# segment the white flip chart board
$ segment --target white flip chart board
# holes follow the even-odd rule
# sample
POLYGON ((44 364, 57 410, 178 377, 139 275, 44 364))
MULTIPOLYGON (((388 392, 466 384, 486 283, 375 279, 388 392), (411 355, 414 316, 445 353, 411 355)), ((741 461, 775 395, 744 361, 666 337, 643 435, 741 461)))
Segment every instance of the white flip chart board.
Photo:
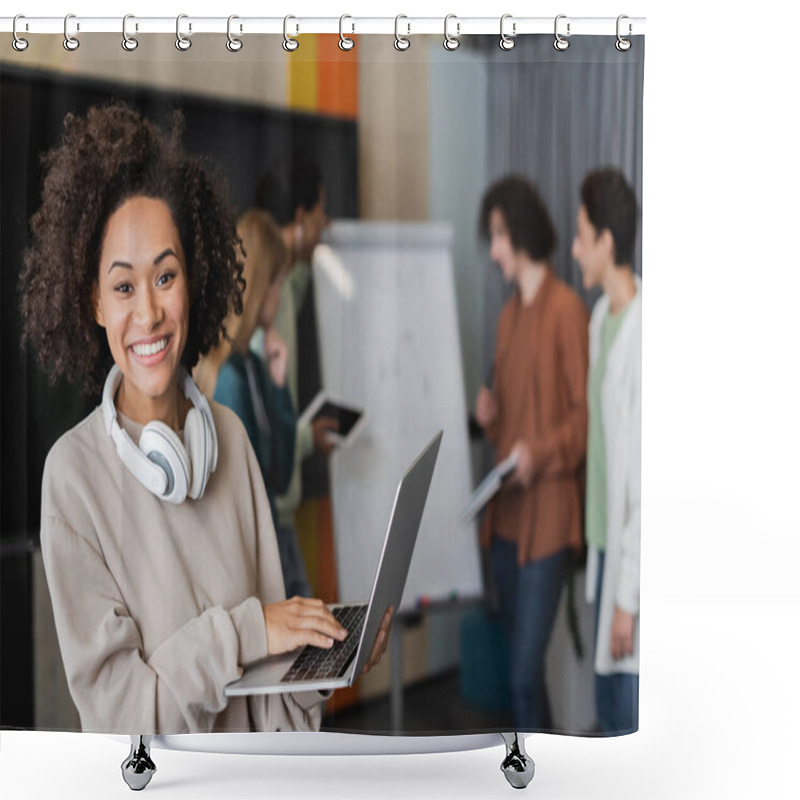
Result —
POLYGON ((365 410, 364 426, 350 446, 333 452, 330 463, 333 518, 340 598, 349 601, 368 599, 399 480, 416 455, 440 428, 444 434, 401 606, 404 610, 417 606, 421 599, 435 601, 479 596, 483 593, 475 522, 458 519, 472 489, 467 422, 451 252, 452 230, 443 224, 351 222, 336 222, 315 251, 313 268, 322 379, 325 389, 365 410))

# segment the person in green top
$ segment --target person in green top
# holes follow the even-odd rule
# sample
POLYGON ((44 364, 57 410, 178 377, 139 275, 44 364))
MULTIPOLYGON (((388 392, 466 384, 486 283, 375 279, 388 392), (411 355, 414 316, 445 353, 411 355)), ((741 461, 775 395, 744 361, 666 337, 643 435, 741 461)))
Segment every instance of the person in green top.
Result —
POLYGON ((638 729, 639 620, 639 586, 641 454, 641 282, 632 267, 636 230, 637 207, 635 193, 618 169, 605 168, 588 173, 583 182, 572 255, 580 265, 585 289, 599 287, 604 291, 593 310, 590 325, 590 361, 588 391, 587 489, 585 523, 589 556, 587 566, 587 601, 596 602, 595 686, 597 711, 601 728, 605 734, 627 733, 638 729))

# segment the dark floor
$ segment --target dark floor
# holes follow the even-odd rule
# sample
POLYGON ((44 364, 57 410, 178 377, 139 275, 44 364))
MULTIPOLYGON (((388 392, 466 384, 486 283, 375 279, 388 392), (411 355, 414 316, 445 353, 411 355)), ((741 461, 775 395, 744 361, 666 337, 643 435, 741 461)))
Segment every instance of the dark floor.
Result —
MULTIPOLYGON (((483 710, 465 703, 461 695, 458 670, 404 688, 403 698, 403 716, 402 733, 428 735, 511 730, 511 717, 509 712, 483 710)), ((388 694, 343 710, 324 715, 321 730, 372 733, 392 733, 390 718, 390 699, 388 694)))

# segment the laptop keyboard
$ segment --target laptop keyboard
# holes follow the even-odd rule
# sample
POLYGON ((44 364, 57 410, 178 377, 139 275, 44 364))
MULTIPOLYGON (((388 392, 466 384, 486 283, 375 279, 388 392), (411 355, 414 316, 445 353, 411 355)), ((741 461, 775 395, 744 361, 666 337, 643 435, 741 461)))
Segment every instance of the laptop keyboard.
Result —
POLYGON ((361 637, 361 631, 367 611, 367 605, 340 606, 330 610, 336 619, 348 632, 347 638, 342 642, 334 640, 333 648, 326 649, 308 645, 302 650, 290 669, 282 679, 280 683, 288 683, 321 680, 341 677, 347 669, 354 656, 361 637))

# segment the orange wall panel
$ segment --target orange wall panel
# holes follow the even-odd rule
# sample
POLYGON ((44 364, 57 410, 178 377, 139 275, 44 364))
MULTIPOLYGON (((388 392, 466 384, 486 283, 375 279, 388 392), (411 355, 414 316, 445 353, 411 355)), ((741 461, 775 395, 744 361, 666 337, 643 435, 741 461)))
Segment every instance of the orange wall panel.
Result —
POLYGON ((358 114, 358 36, 352 36, 357 45, 349 51, 343 51, 338 47, 339 39, 338 34, 323 34, 318 36, 317 56, 318 60, 318 80, 317 84, 318 98, 317 112, 355 119, 358 114))

